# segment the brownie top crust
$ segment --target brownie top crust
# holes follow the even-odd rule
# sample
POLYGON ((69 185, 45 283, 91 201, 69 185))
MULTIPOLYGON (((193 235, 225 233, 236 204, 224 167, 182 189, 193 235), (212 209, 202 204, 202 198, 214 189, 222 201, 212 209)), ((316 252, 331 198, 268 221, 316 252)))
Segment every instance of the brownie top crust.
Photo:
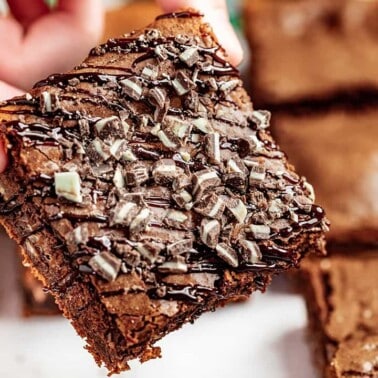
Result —
POLYGON ((11 155, 8 171, 0 177, 1 202, 0 207, 1 220, 12 237, 22 245, 26 260, 37 272, 81 334, 86 337, 98 362, 104 361, 111 371, 116 372, 127 368, 127 360, 136 357, 146 360, 158 354, 149 346, 166 333, 237 295, 265 288, 270 275, 297 264, 304 253, 313 250, 323 251, 323 232, 327 227, 324 211, 314 203, 312 187, 293 170, 269 133, 270 113, 255 110, 242 86, 237 69, 226 61, 223 51, 199 13, 191 11, 159 16, 151 27, 93 48, 85 62, 69 73, 53 75, 38 84, 27 95, 7 101, 0 108, 2 138, 11 155), (84 329, 79 313, 96 304, 102 317, 97 330, 84 329), (86 296, 72 297, 72 287, 85 291, 86 296), (103 334, 108 322, 110 331, 103 334))

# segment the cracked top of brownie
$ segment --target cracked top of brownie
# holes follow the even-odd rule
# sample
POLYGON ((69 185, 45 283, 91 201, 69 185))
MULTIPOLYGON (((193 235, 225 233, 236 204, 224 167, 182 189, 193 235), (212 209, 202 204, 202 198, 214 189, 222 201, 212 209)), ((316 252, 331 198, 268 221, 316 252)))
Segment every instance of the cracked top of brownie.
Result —
POLYGON ((113 373, 127 368, 127 360, 136 357, 146 360, 158 354, 149 346, 160 337, 201 313, 238 295, 265 288, 272 274, 296 265, 306 251, 323 249, 323 231, 328 229, 323 210, 315 205, 313 188, 293 170, 269 133, 270 113, 255 110, 242 86, 237 69, 229 64, 208 25, 202 23, 201 15, 192 10, 160 16, 149 28, 108 42, 93 49, 83 64, 66 74, 56 74, 39 83, 27 95, 7 101, 0 107, 1 135, 11 154, 8 171, 0 178, 1 203, 0 208, 1 220, 10 234, 22 245, 26 260, 51 291, 80 334, 85 336, 98 362, 104 361, 113 373), (95 303, 108 332, 86 329, 82 323, 95 303), (71 292, 73 287, 80 287, 81 295, 76 299, 71 292), (84 304, 72 305, 83 298, 84 304))

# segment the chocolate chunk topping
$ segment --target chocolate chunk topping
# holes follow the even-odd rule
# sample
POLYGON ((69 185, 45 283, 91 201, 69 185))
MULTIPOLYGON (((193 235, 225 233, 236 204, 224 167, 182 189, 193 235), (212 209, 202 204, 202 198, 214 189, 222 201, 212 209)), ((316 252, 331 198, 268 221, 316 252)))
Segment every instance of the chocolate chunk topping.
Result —
POLYGON ((123 93, 135 100, 139 100, 142 96, 143 91, 143 87, 141 81, 137 78, 133 77, 125 79, 119 82, 123 89, 123 93))
POLYGON ((172 183, 175 178, 180 174, 180 168, 176 167, 175 161, 171 159, 161 159, 154 164, 152 171, 152 175, 154 179, 157 184, 166 185, 172 183))
POLYGON ((184 62, 187 66, 191 67, 200 59, 198 51, 198 49, 196 46, 192 46, 187 48, 180 54, 179 59, 184 62))
POLYGON ((215 248, 218 242, 218 240, 220 232, 220 223, 216 220, 212 220, 204 218, 201 223, 200 234, 201 239, 204 244, 211 248, 215 248))
POLYGON ((98 254, 94 256, 89 260, 88 264, 93 270, 95 272, 100 276, 106 280, 110 282, 116 279, 121 267, 121 260, 116 257, 111 253, 105 251, 98 254))
POLYGON ((214 193, 210 193, 212 194, 205 195, 201 201, 194 207, 194 210, 205 217, 212 218, 219 220, 221 219, 226 206, 225 199, 214 193))
POLYGON ((218 256, 232 267, 236 268, 239 264, 238 257, 237 253, 231 247, 224 243, 221 243, 217 245, 215 249, 218 256))
POLYGON ((173 79, 172 84, 176 92, 179 96, 182 96, 189 92, 190 90, 191 89, 195 87, 195 85, 186 74, 181 71, 179 71, 176 76, 174 80, 173 79))
POLYGON ((129 186, 139 186, 144 183, 149 179, 149 173, 148 169, 144 163, 140 162, 136 162, 134 163, 128 164, 125 168, 125 176, 126 184, 129 186))

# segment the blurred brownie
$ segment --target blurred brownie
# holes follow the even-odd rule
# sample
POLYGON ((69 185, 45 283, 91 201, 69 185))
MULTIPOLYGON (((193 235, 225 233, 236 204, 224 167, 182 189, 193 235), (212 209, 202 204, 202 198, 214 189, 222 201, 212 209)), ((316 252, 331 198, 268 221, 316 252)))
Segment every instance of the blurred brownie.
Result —
POLYGON ((333 251, 332 256, 325 258, 313 258, 307 259, 303 262, 301 272, 302 287, 305 292, 310 321, 311 339, 314 345, 316 360, 325 378, 368 377, 378 377, 378 255, 377 250, 353 250, 351 254, 337 254, 338 251, 333 251))
POLYGON ((113 373, 128 369, 128 361, 135 358, 145 361, 160 356, 160 349, 154 343, 168 333, 195 319, 202 313, 255 290, 265 290, 273 275, 297 265, 303 256, 310 251, 324 252, 323 234, 327 227, 324 211, 314 203, 312 186, 296 173, 270 135, 268 112, 254 110, 235 68, 228 63, 210 28, 196 11, 187 11, 159 16, 148 28, 94 48, 84 63, 66 74, 56 74, 39 83, 25 96, 12 99, 0 106, 1 136, 5 146, 10 147, 10 161, 6 173, 0 176, 0 220, 11 237, 21 245, 26 264, 51 292, 62 310, 88 344, 88 350, 113 373))
POLYGON ((158 15, 161 12, 155 1, 149 0, 134 0, 120 7, 108 10, 105 15, 105 28, 103 36, 103 41, 106 41, 111 38, 118 37, 126 33, 142 28, 158 15))
POLYGON ((252 51, 252 91, 255 104, 271 107, 277 105, 307 101, 318 101, 322 102, 369 97, 370 94, 378 92, 378 0, 349 0, 245 0, 245 27, 252 51))
POLYGON ((47 293, 44 289, 42 283, 34 277, 30 270, 23 268, 21 275, 22 292, 23 300, 23 312, 24 316, 55 315, 59 314, 60 312, 51 294, 47 293))
POLYGON ((328 236, 329 240, 344 244, 349 242, 372 243, 378 243, 378 207, 377 203, 378 183, 378 107, 368 107, 360 110, 336 109, 329 109, 325 111, 299 114, 281 113, 276 113, 273 118, 274 128, 278 142, 301 174, 315 184, 317 201, 325 208, 332 225, 328 236))

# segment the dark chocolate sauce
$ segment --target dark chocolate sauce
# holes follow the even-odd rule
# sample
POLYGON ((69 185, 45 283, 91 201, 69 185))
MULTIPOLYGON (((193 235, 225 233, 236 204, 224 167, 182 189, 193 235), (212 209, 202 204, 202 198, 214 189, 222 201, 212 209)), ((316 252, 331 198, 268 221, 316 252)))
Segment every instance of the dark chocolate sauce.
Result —
POLYGON ((173 18, 186 18, 197 17, 201 17, 204 15, 198 12, 188 11, 182 11, 180 12, 175 12, 163 14, 157 17, 156 18, 157 22, 159 20, 173 18))

